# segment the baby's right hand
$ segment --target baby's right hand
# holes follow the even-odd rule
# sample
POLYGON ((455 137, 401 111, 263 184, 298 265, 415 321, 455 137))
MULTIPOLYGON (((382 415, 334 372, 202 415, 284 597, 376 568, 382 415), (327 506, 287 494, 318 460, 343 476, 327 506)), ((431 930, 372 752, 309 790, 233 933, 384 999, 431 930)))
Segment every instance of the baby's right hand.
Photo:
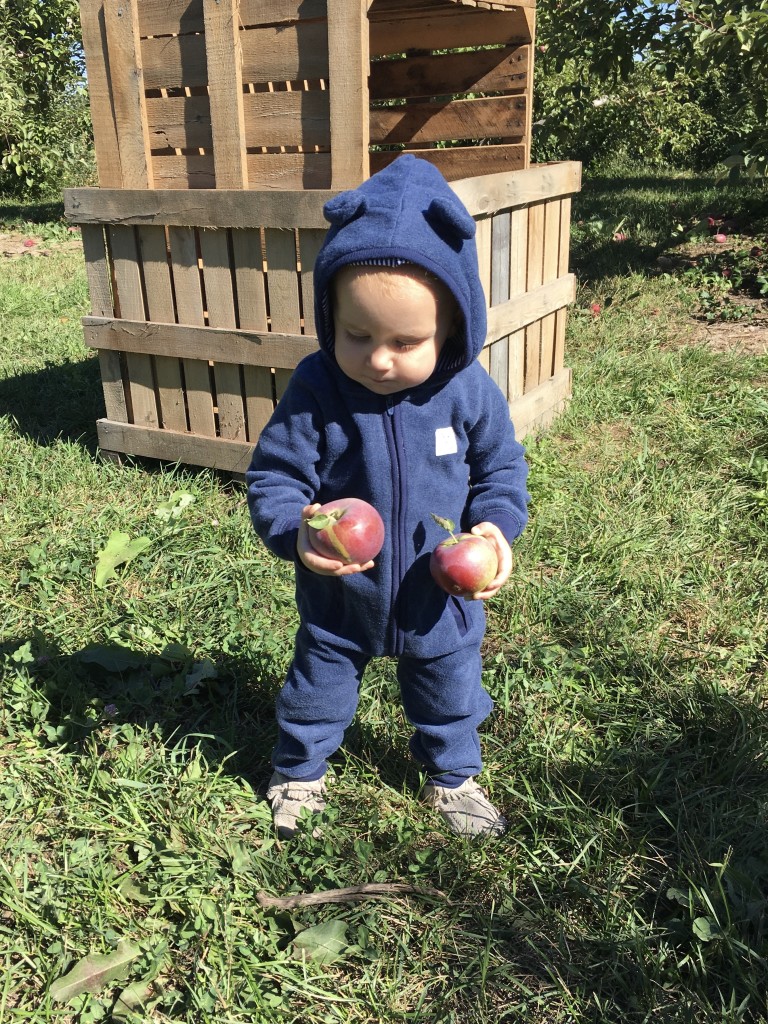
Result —
POLYGON ((312 505, 305 506, 302 510, 302 519, 299 529, 297 544, 297 552, 301 561, 306 568, 321 575, 332 576, 340 576, 352 574, 372 568, 374 564, 373 559, 364 564, 348 564, 336 559, 330 559, 317 552, 312 546, 309 539, 309 530, 307 523, 321 506, 317 503, 312 505))

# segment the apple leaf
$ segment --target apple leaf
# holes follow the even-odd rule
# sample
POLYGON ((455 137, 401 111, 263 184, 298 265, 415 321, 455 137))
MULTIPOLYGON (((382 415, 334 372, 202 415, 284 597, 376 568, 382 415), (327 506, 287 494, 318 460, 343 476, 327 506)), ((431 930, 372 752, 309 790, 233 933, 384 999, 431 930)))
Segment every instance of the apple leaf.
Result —
POLYGON ((348 947, 346 936, 347 927, 342 919, 334 919, 322 924, 308 928, 300 932, 293 940, 293 947, 298 955, 319 964, 329 964, 339 959, 348 947))
POLYGON ((106 954, 90 954, 83 958, 66 974, 54 981, 50 988, 50 997, 57 1002, 68 1002, 85 992, 96 993, 105 987, 108 983, 123 980, 127 974, 131 963, 141 955, 142 951, 138 945, 128 940, 121 940, 113 952, 106 954))
POLYGON ((110 536, 105 547, 98 552, 95 574, 95 583, 97 587, 103 588, 107 580, 116 575, 117 566, 131 561, 151 544, 150 538, 142 535, 132 541, 127 533, 115 531, 110 536))
POLYGON ((722 930, 718 923, 709 917, 698 917, 693 922, 693 930, 695 935, 703 942, 708 942, 722 936, 722 930))
POLYGON ((439 516, 435 513, 431 513, 432 517, 436 523, 452 534, 455 528, 455 523, 450 519, 439 516))
POLYGON ((313 529, 318 530, 326 529, 334 525, 343 516, 346 511, 344 508, 338 508, 328 512, 321 512, 317 513, 310 519, 307 522, 313 529))

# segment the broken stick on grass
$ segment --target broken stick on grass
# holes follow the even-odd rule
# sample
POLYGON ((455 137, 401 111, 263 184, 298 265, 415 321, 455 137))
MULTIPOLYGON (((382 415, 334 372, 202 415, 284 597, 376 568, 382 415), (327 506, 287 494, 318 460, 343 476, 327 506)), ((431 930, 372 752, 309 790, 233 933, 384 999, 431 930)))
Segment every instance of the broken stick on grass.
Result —
POLYGON ((324 903, 335 903, 364 900, 370 898, 412 894, 443 898, 444 894, 437 889, 413 886, 407 883, 364 883, 356 886, 308 893, 301 893, 284 897, 273 897, 262 891, 258 892, 256 898, 262 908, 290 909, 324 903))

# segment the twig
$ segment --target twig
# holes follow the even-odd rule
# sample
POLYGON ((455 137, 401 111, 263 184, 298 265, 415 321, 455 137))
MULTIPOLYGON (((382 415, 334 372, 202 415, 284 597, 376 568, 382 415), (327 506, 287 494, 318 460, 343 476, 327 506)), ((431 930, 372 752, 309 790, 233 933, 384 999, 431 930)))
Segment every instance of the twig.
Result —
POLYGON ((262 908, 270 908, 291 909, 323 903, 336 903, 397 895, 410 894, 445 897, 438 889, 417 887, 407 883, 364 883, 356 886, 308 893, 301 893, 284 897, 273 897, 262 891, 256 894, 257 901, 262 908))

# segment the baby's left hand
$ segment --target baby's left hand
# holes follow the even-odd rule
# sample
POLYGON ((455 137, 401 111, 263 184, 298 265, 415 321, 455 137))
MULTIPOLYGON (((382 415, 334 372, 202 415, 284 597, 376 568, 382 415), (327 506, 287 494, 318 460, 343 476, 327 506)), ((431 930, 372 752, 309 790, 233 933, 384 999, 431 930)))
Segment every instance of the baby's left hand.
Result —
POLYGON ((498 571, 496 577, 489 583, 485 589, 472 595, 473 599, 487 600, 496 594, 510 576, 512 568, 512 554, 510 546, 501 532, 495 524, 488 522, 482 522, 471 528, 470 533, 481 536, 491 541, 495 547, 498 560, 498 571))

